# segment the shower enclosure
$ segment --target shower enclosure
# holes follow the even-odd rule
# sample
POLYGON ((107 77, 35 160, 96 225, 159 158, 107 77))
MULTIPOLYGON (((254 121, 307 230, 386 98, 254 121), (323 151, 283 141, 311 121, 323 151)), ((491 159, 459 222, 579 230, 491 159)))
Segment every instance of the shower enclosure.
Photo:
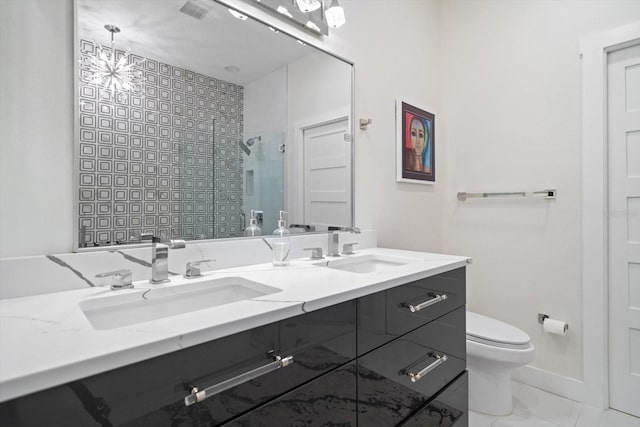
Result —
POLYGON ((280 132, 245 132, 243 141, 238 144, 241 162, 240 169, 242 176, 241 182, 242 189, 241 193, 243 218, 243 230, 248 222, 247 218, 252 210, 262 212, 262 223, 258 223, 263 235, 271 234, 277 226, 278 214, 284 205, 284 134, 280 132))

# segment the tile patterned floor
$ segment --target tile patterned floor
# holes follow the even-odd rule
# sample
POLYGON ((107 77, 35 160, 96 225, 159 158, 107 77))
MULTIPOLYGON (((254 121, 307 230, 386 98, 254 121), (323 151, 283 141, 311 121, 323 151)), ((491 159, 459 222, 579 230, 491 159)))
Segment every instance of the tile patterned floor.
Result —
POLYGON ((640 418, 633 417, 613 410, 603 411, 565 398, 513 381, 514 409, 511 415, 503 417, 496 417, 470 411, 470 427, 640 427, 640 418))

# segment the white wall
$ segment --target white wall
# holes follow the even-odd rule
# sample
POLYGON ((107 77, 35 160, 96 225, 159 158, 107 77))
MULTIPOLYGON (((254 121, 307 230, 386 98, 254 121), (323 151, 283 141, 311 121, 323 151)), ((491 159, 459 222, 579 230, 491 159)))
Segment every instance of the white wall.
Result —
MULTIPOLYGON (((327 47, 355 62, 355 186, 356 226, 377 229, 379 246, 429 251, 441 251, 442 197, 444 193, 442 185, 429 186, 395 182, 395 101, 399 96, 408 99, 436 115, 436 163, 444 162, 442 146, 439 142, 440 134, 440 84, 441 70, 439 57, 439 1, 391 0, 341 0, 347 16, 347 24, 332 32, 326 43, 327 47), (358 128, 358 118, 371 118, 373 122, 365 132, 358 128)), ((440 184, 445 182, 439 175, 435 178, 440 184)))
POLYGON ((581 225, 582 169, 581 136, 581 62, 579 54, 579 40, 582 35, 640 20, 640 1, 527 1, 509 2, 488 0, 479 2, 449 0, 442 3, 441 15, 443 72, 441 144, 446 147, 445 165, 441 170, 446 174, 443 225, 443 251, 473 256, 474 264, 468 271, 468 303, 470 309, 495 317, 520 327, 532 337, 537 349, 536 359, 532 365, 543 370, 579 380, 583 378, 582 335, 582 292, 581 261, 582 239, 581 225), (484 200, 457 202, 456 191, 497 191, 545 189, 549 187, 558 188, 557 200, 506 201, 484 200), (568 321, 571 327, 566 338, 543 334, 536 318, 539 312, 568 321))
POLYGON ((73 106, 74 100, 73 77, 73 2, 69 0, 40 1, 36 0, 1 0, 0 5, 0 56, 2 60, 0 73, 0 257, 27 255, 71 251, 73 246, 73 216, 74 211, 73 176, 73 145, 74 137, 73 106))
POLYGON ((287 126, 287 72, 285 66, 272 72, 264 76, 259 79, 244 85, 244 131, 249 133, 258 132, 278 132, 285 133, 287 126))

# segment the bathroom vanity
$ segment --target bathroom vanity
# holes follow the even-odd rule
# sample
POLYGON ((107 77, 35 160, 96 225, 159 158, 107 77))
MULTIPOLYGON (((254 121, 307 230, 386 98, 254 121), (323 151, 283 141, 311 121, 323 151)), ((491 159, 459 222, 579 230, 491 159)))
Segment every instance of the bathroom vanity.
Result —
MULTIPOLYGON (((158 314, 166 295, 158 291, 168 288, 176 305, 188 303, 192 288, 200 300, 208 296, 197 282, 181 284, 190 292, 180 293, 180 284, 115 292, 96 289, 48 294, 49 304, 66 304, 32 319, 12 320, 14 328, 2 321, 0 338, 13 345, 22 340, 29 353, 9 355, 0 356, 2 400, 0 414, 3 426, 134 425, 167 426, 175 425, 282 426, 332 425, 389 426, 468 426, 465 330, 465 266, 467 258, 375 248, 333 261, 294 260, 286 269, 260 265, 217 271, 201 279, 210 289, 234 278, 251 289, 254 283, 279 289, 271 293, 257 286, 253 291, 266 293, 215 307, 168 315, 158 314), (152 318, 114 324, 125 304, 144 311, 148 300, 154 304, 152 318), (33 326, 33 322, 55 322, 46 316, 58 316, 56 325, 33 326), (211 283, 211 277, 228 280, 211 283)), ((25 309, 28 297, 2 301, 2 318, 11 319, 11 312, 25 309)))

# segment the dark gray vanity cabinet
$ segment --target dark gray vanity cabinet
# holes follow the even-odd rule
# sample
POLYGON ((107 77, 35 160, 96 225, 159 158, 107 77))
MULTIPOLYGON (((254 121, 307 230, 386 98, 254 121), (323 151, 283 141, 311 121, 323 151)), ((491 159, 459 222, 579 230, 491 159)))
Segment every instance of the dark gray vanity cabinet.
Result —
POLYGON ((233 426, 387 426, 468 426, 467 406, 465 318, 465 268, 460 268, 360 298, 256 328, 59 386, 0 404, 0 426, 233 426), (206 399, 194 401, 204 394, 210 394, 206 399))
POLYGON ((350 301, 240 333, 52 388, 0 404, 0 426, 154 426, 212 426, 221 424, 355 359, 356 335, 356 301, 350 301), (201 391, 229 380, 233 380, 273 363, 274 356, 293 357, 293 363, 234 386, 190 406, 185 405, 185 398, 195 386, 201 391))
POLYGON ((459 378, 466 375, 466 268, 460 268, 370 295, 358 299, 358 357, 357 361, 358 377, 358 424, 364 426, 374 425, 393 426, 411 422, 417 426, 435 426, 440 424, 431 424, 426 415, 418 416, 436 403, 437 396, 452 394, 451 390, 456 390, 456 396, 461 396, 455 403, 458 409, 450 425, 468 426, 467 387, 465 380, 461 382, 459 378), (415 419, 422 420, 422 424, 416 423, 415 419))
POLYGON ((358 299, 358 356, 401 336, 459 307, 464 306, 466 301, 465 284, 465 268, 461 268, 419 280, 366 296, 358 299))
POLYGON ((428 403, 432 398, 466 369, 465 328, 464 330, 465 308, 461 307, 414 330, 358 358, 358 420, 361 425, 380 425, 389 426, 396 425, 428 403))

